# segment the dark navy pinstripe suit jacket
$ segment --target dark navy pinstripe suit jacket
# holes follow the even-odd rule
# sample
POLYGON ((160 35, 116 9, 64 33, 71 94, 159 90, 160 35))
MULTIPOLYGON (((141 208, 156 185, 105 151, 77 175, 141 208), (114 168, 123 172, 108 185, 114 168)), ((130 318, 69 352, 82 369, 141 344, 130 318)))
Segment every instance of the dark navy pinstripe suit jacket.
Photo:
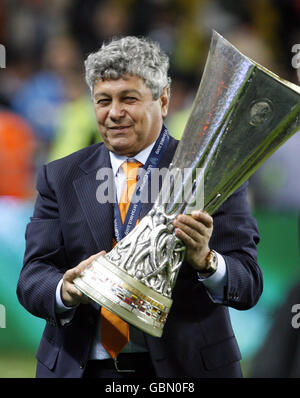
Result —
MULTIPOLYGON (((64 272, 89 256, 102 250, 110 251, 112 244, 113 232, 113 209, 111 203, 101 204, 96 200, 96 193, 99 183, 96 178, 97 171, 103 167, 111 167, 109 154, 103 143, 90 146, 62 159, 54 161, 43 167, 38 176, 37 185, 38 194, 34 212, 26 231, 26 251, 17 289, 18 298, 23 306, 33 314, 46 320, 46 325, 37 354, 37 377, 81 377, 87 360, 99 311, 94 305, 79 305, 71 323, 62 327, 55 311, 55 293, 56 287, 64 272)), ((232 329, 227 306, 243 310, 254 306, 262 293, 262 275, 256 259, 256 245, 259 239, 256 223, 250 213, 246 196, 248 184, 244 184, 224 203, 214 215, 214 232, 209 246, 223 255, 226 263, 228 280, 225 288, 223 304, 217 304, 212 301, 202 283, 198 281, 196 272, 187 264, 182 265, 173 294, 173 304, 161 339, 146 335, 146 340, 158 377, 241 377, 240 362, 240 352, 232 329)), ((178 142, 172 138, 159 167, 167 167, 172 159, 178 142)), ((141 218, 149 211, 151 205, 144 204, 142 210, 141 218)))

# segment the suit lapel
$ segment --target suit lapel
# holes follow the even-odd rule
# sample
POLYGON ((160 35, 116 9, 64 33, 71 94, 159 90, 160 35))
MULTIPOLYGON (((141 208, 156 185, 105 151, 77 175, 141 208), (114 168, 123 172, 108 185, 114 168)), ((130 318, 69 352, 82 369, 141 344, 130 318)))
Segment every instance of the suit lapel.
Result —
MULTIPOLYGON (((103 250, 110 251, 112 247, 112 240, 114 235, 113 224, 113 206, 111 202, 102 203, 99 199, 99 191, 103 185, 101 187, 101 180, 99 180, 99 172, 106 170, 111 170, 111 165, 108 151, 104 145, 100 144, 96 151, 79 166, 84 173, 84 174, 73 182, 74 187, 78 198, 90 228, 98 250, 103 250)), ((113 192, 114 182, 112 178, 109 178, 106 184, 111 193, 113 192)))

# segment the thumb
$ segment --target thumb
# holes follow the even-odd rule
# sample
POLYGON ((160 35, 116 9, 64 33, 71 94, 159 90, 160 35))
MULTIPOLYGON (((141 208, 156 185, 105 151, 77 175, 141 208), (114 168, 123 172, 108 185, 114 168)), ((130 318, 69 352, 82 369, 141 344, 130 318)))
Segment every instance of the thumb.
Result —
POLYGON ((98 257, 100 253, 98 253, 91 256, 80 263, 76 268, 77 273, 80 274, 84 270, 98 257))

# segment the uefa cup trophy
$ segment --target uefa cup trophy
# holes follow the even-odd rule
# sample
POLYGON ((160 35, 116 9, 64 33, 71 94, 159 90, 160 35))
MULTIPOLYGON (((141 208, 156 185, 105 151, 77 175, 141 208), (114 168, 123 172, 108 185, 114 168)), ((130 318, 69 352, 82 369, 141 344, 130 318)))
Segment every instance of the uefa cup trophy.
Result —
POLYGON ((172 291, 185 254, 185 247, 182 241, 176 237, 173 225, 174 219, 181 213, 189 214, 193 208, 205 210, 212 215, 225 200, 276 150, 300 128, 300 87, 282 79, 242 54, 219 34, 213 31, 209 54, 199 88, 184 132, 168 170, 170 178, 165 177, 159 194, 151 210, 128 235, 123 238, 109 253, 99 256, 74 282, 76 287, 93 300, 102 305, 136 327, 156 337, 160 337, 172 303, 172 291))

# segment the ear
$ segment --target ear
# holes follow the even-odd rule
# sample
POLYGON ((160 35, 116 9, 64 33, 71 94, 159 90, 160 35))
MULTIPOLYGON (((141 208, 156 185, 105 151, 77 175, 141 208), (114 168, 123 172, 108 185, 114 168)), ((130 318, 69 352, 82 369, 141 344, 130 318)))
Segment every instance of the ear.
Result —
POLYGON ((166 87, 163 88, 163 91, 160 97, 160 102, 161 106, 162 116, 164 118, 167 116, 169 104, 170 90, 170 88, 166 86, 166 87))

